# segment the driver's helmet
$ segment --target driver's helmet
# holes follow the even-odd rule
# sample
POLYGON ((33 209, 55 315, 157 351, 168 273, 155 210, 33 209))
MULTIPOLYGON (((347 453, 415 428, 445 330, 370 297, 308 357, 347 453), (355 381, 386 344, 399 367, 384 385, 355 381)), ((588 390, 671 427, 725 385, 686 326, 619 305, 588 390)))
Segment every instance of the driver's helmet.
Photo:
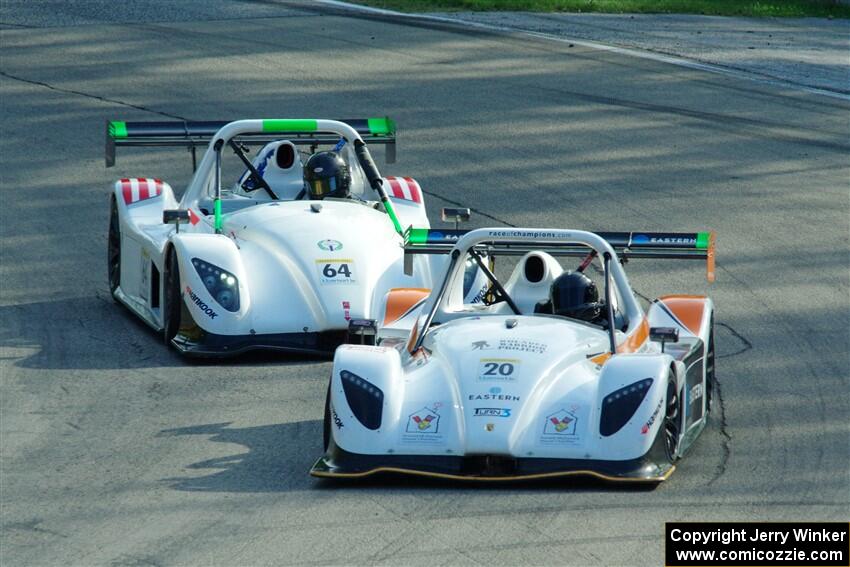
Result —
POLYGON ((553 282, 550 289, 550 297, 554 314, 590 322, 598 320, 602 311, 597 288, 593 281, 583 273, 567 271, 558 276, 553 282))
POLYGON ((344 198, 350 195, 351 175, 348 167, 344 160, 334 151, 322 151, 314 154, 310 157, 304 167, 304 173, 305 185, 311 199, 323 199, 327 197, 344 198))

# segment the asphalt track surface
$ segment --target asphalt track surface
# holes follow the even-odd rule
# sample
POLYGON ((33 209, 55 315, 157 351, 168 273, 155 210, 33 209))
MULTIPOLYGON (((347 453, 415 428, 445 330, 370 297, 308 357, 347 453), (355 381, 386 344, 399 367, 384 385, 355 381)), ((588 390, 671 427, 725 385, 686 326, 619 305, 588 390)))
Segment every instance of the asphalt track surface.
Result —
POLYGON ((445 26, 407 26, 388 18, 347 17, 323 8, 263 2, 5 4, 2 15, 0 158, 0 283, 0 435, 0 561, 3 565, 470 564, 661 565, 664 523, 673 520, 847 520, 850 512, 850 420, 848 378, 850 343, 850 175, 847 102, 584 48, 445 26), (647 298, 670 292, 710 293, 717 305, 720 400, 712 423, 669 481, 652 490, 579 482, 484 486, 392 479, 340 486, 310 478, 306 472, 321 452, 321 416, 329 362, 264 355, 212 364, 189 363, 164 347, 158 337, 110 299, 106 284, 107 195, 113 179, 128 175, 156 175, 180 188, 191 174, 187 155, 178 150, 124 151, 112 171, 102 165, 104 119, 372 116, 396 117, 400 128, 399 161, 386 172, 415 176, 425 189, 432 219, 441 206, 458 203, 475 208, 474 226, 501 225, 658 230, 714 229, 719 233, 718 279, 709 287, 698 263, 633 261, 628 267, 633 285, 647 298))

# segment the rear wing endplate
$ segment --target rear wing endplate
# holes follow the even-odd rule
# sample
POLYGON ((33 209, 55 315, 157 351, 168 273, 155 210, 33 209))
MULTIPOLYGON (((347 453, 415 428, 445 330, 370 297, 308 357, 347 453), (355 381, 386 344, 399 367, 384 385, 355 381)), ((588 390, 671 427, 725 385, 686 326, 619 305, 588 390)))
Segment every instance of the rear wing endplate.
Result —
MULTIPOLYGON (((194 167, 195 147, 208 145, 215 134, 231 121, 149 121, 140 122, 106 121, 105 167, 115 166, 116 148, 126 146, 157 146, 161 147, 176 146, 187 147, 192 154, 194 167)), ((386 146, 386 163, 394 163, 396 158, 396 126, 394 121, 386 116, 382 118, 339 119, 356 130, 367 144, 382 144, 386 146)), ((236 140, 247 145, 263 145, 272 141, 285 138, 298 145, 335 144, 339 139, 338 135, 307 131, 306 128, 298 131, 281 131, 237 136, 236 140)))
MULTIPOLYGON (((681 233, 667 232, 596 232, 596 234, 608 242, 623 262, 633 258, 681 259, 706 260, 706 277, 709 282, 715 281, 715 248, 716 238, 714 232, 681 233)), ((464 230, 423 229, 410 227, 405 233, 405 271, 409 273, 412 268, 412 254, 448 254, 461 237, 470 231, 464 230)), ((579 244, 553 244, 542 241, 529 242, 496 240, 492 243, 485 242, 475 246, 476 250, 490 255, 521 256, 531 251, 540 250, 554 256, 586 257, 588 253, 586 246, 579 244)))

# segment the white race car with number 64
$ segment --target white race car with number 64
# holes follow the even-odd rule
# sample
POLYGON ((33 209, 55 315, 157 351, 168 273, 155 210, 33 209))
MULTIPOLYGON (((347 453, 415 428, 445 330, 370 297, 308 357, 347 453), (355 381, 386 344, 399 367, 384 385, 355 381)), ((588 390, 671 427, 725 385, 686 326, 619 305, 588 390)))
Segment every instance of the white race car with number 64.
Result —
POLYGON ((191 149, 194 165, 195 147, 207 147, 179 203, 169 185, 153 177, 119 179, 112 190, 109 236, 109 286, 114 297, 155 329, 163 332, 166 340, 183 353, 198 356, 223 356, 255 348, 328 353, 347 339, 350 319, 376 319, 388 291, 394 288, 431 288, 431 259, 419 258, 414 276, 404 274, 403 226, 429 227, 422 189, 409 177, 381 177, 366 144, 386 144, 388 163, 395 159, 395 124, 389 119, 327 120, 278 119, 225 122, 109 122, 107 126, 107 167, 114 164, 116 146, 183 146, 191 149), (301 148, 306 146, 314 156, 317 148, 332 146, 351 180, 345 198, 312 200, 306 191, 301 148), (245 157, 251 146, 262 146, 252 161, 245 157), (237 173, 228 176, 227 159, 237 173))

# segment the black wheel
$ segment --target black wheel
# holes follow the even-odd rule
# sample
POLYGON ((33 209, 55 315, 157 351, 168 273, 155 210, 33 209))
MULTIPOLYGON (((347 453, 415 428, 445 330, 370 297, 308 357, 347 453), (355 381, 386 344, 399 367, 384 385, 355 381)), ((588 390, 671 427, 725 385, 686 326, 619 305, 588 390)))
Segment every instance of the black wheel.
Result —
POLYGON ((681 396, 676 386, 675 380, 671 377, 668 381, 667 394, 667 402, 664 421, 664 432, 665 450, 668 460, 672 463, 677 460, 676 452, 682 428, 682 422, 683 414, 681 410, 681 396))
POLYGON ((182 306, 181 304, 179 266, 176 255, 172 249, 167 256, 164 286, 163 322, 164 332, 164 341, 168 344, 176 335, 180 327, 182 306))
POLYGON ((120 225, 117 204, 114 194, 111 199, 109 228, 108 237, 108 278, 110 293, 114 294, 120 284, 121 258, 121 244, 120 225))
POLYGON ((331 428, 330 399, 330 384, 329 384, 326 397, 324 414, 323 433, 323 447, 325 452, 327 452, 330 442, 331 428))
POLYGON ((712 316, 710 323, 710 331, 708 343, 706 351, 706 370, 705 374, 706 394, 706 417, 710 414, 713 398, 713 391, 715 387, 715 344, 714 321, 712 316))

